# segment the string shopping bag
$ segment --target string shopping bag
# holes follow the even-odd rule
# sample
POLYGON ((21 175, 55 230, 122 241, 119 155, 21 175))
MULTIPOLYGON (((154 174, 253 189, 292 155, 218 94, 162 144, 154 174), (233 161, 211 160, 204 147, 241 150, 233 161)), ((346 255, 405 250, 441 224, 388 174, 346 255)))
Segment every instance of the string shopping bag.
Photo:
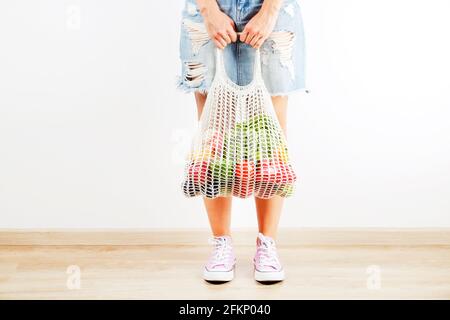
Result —
POLYGON ((287 142, 274 110, 272 102, 261 75, 260 52, 256 50, 255 55, 252 81, 248 85, 242 86, 236 84, 226 74, 222 50, 216 48, 216 65, 215 76, 211 85, 199 123, 199 127, 193 139, 191 150, 188 155, 182 187, 184 194, 189 197, 202 195, 208 198, 215 198, 221 196, 232 196, 244 198, 254 195, 259 198, 270 198, 275 195, 287 197, 293 194, 296 175, 289 160, 287 142))

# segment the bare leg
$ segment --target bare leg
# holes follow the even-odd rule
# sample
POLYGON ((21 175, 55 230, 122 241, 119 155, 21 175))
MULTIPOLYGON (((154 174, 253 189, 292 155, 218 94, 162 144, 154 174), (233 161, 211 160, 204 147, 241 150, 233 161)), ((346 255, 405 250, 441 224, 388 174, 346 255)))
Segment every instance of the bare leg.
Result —
MULTIPOLYGON (((216 236, 230 235, 231 215, 231 209, 232 201, 231 197, 217 197, 219 198, 212 199, 204 198, 204 204, 207 212, 210 225, 213 235, 216 236)), ((201 115, 206 101, 206 95, 199 93, 195 93, 195 97, 197 105, 197 113, 199 119, 201 115)))
MULTIPOLYGON (((255 201, 257 213, 259 233, 260 232, 266 236, 274 238, 276 237, 279 221, 284 201, 284 198, 277 196, 275 196, 270 199, 260 199, 255 197, 255 201)), ((286 125, 288 97, 286 96, 274 96, 272 100, 277 117, 284 132, 286 133, 286 125)))

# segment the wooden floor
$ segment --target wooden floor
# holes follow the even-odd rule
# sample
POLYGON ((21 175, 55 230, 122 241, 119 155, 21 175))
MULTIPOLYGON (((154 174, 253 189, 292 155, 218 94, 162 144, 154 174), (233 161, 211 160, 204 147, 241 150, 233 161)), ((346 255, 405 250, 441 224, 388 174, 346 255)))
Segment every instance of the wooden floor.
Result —
POLYGON ((18 230, 0 230, 0 299, 218 299, 435 299, 450 299, 450 230, 435 229, 399 230, 373 229, 290 229, 281 231, 278 242, 280 255, 286 268, 287 278, 285 282, 272 285, 260 285, 253 280, 251 259, 254 253, 254 232, 240 231, 235 234, 235 248, 238 259, 236 278, 230 283, 219 285, 209 284, 201 280, 201 267, 210 251, 206 231, 161 231, 141 230, 119 231, 73 231, 69 230, 30 232, 18 230), (75 276, 69 272, 80 269, 81 289, 71 288, 70 281, 75 276))

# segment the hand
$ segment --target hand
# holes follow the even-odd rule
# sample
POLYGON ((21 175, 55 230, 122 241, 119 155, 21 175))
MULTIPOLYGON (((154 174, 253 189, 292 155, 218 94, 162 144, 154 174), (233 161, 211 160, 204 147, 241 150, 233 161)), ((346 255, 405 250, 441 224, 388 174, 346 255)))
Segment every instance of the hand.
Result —
POLYGON ((269 10, 265 9, 263 4, 263 6, 261 9, 247 24, 242 32, 240 36, 240 41, 248 44, 256 49, 260 48, 264 41, 269 37, 273 30, 275 26, 278 16, 278 9, 274 10, 269 10))
POLYGON ((235 30, 235 25, 233 20, 219 9, 216 1, 212 1, 199 8, 204 19, 204 23, 209 36, 213 41, 218 48, 223 49, 229 44, 237 41, 237 34, 235 30))

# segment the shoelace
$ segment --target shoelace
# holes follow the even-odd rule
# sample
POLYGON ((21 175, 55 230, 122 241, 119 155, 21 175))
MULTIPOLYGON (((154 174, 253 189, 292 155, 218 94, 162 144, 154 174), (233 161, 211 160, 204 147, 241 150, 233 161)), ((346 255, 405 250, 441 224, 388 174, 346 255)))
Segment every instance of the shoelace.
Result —
POLYGON ((259 262, 261 265, 268 266, 278 266, 279 262, 275 244, 271 241, 267 239, 263 238, 260 238, 260 244, 258 247, 258 251, 260 252, 259 257, 259 262))
POLYGON ((214 245, 214 249, 212 255, 212 264, 215 265, 223 264, 224 262, 225 261, 229 259, 231 254, 231 247, 229 243, 225 240, 221 238, 210 238, 208 242, 213 245, 214 245))

